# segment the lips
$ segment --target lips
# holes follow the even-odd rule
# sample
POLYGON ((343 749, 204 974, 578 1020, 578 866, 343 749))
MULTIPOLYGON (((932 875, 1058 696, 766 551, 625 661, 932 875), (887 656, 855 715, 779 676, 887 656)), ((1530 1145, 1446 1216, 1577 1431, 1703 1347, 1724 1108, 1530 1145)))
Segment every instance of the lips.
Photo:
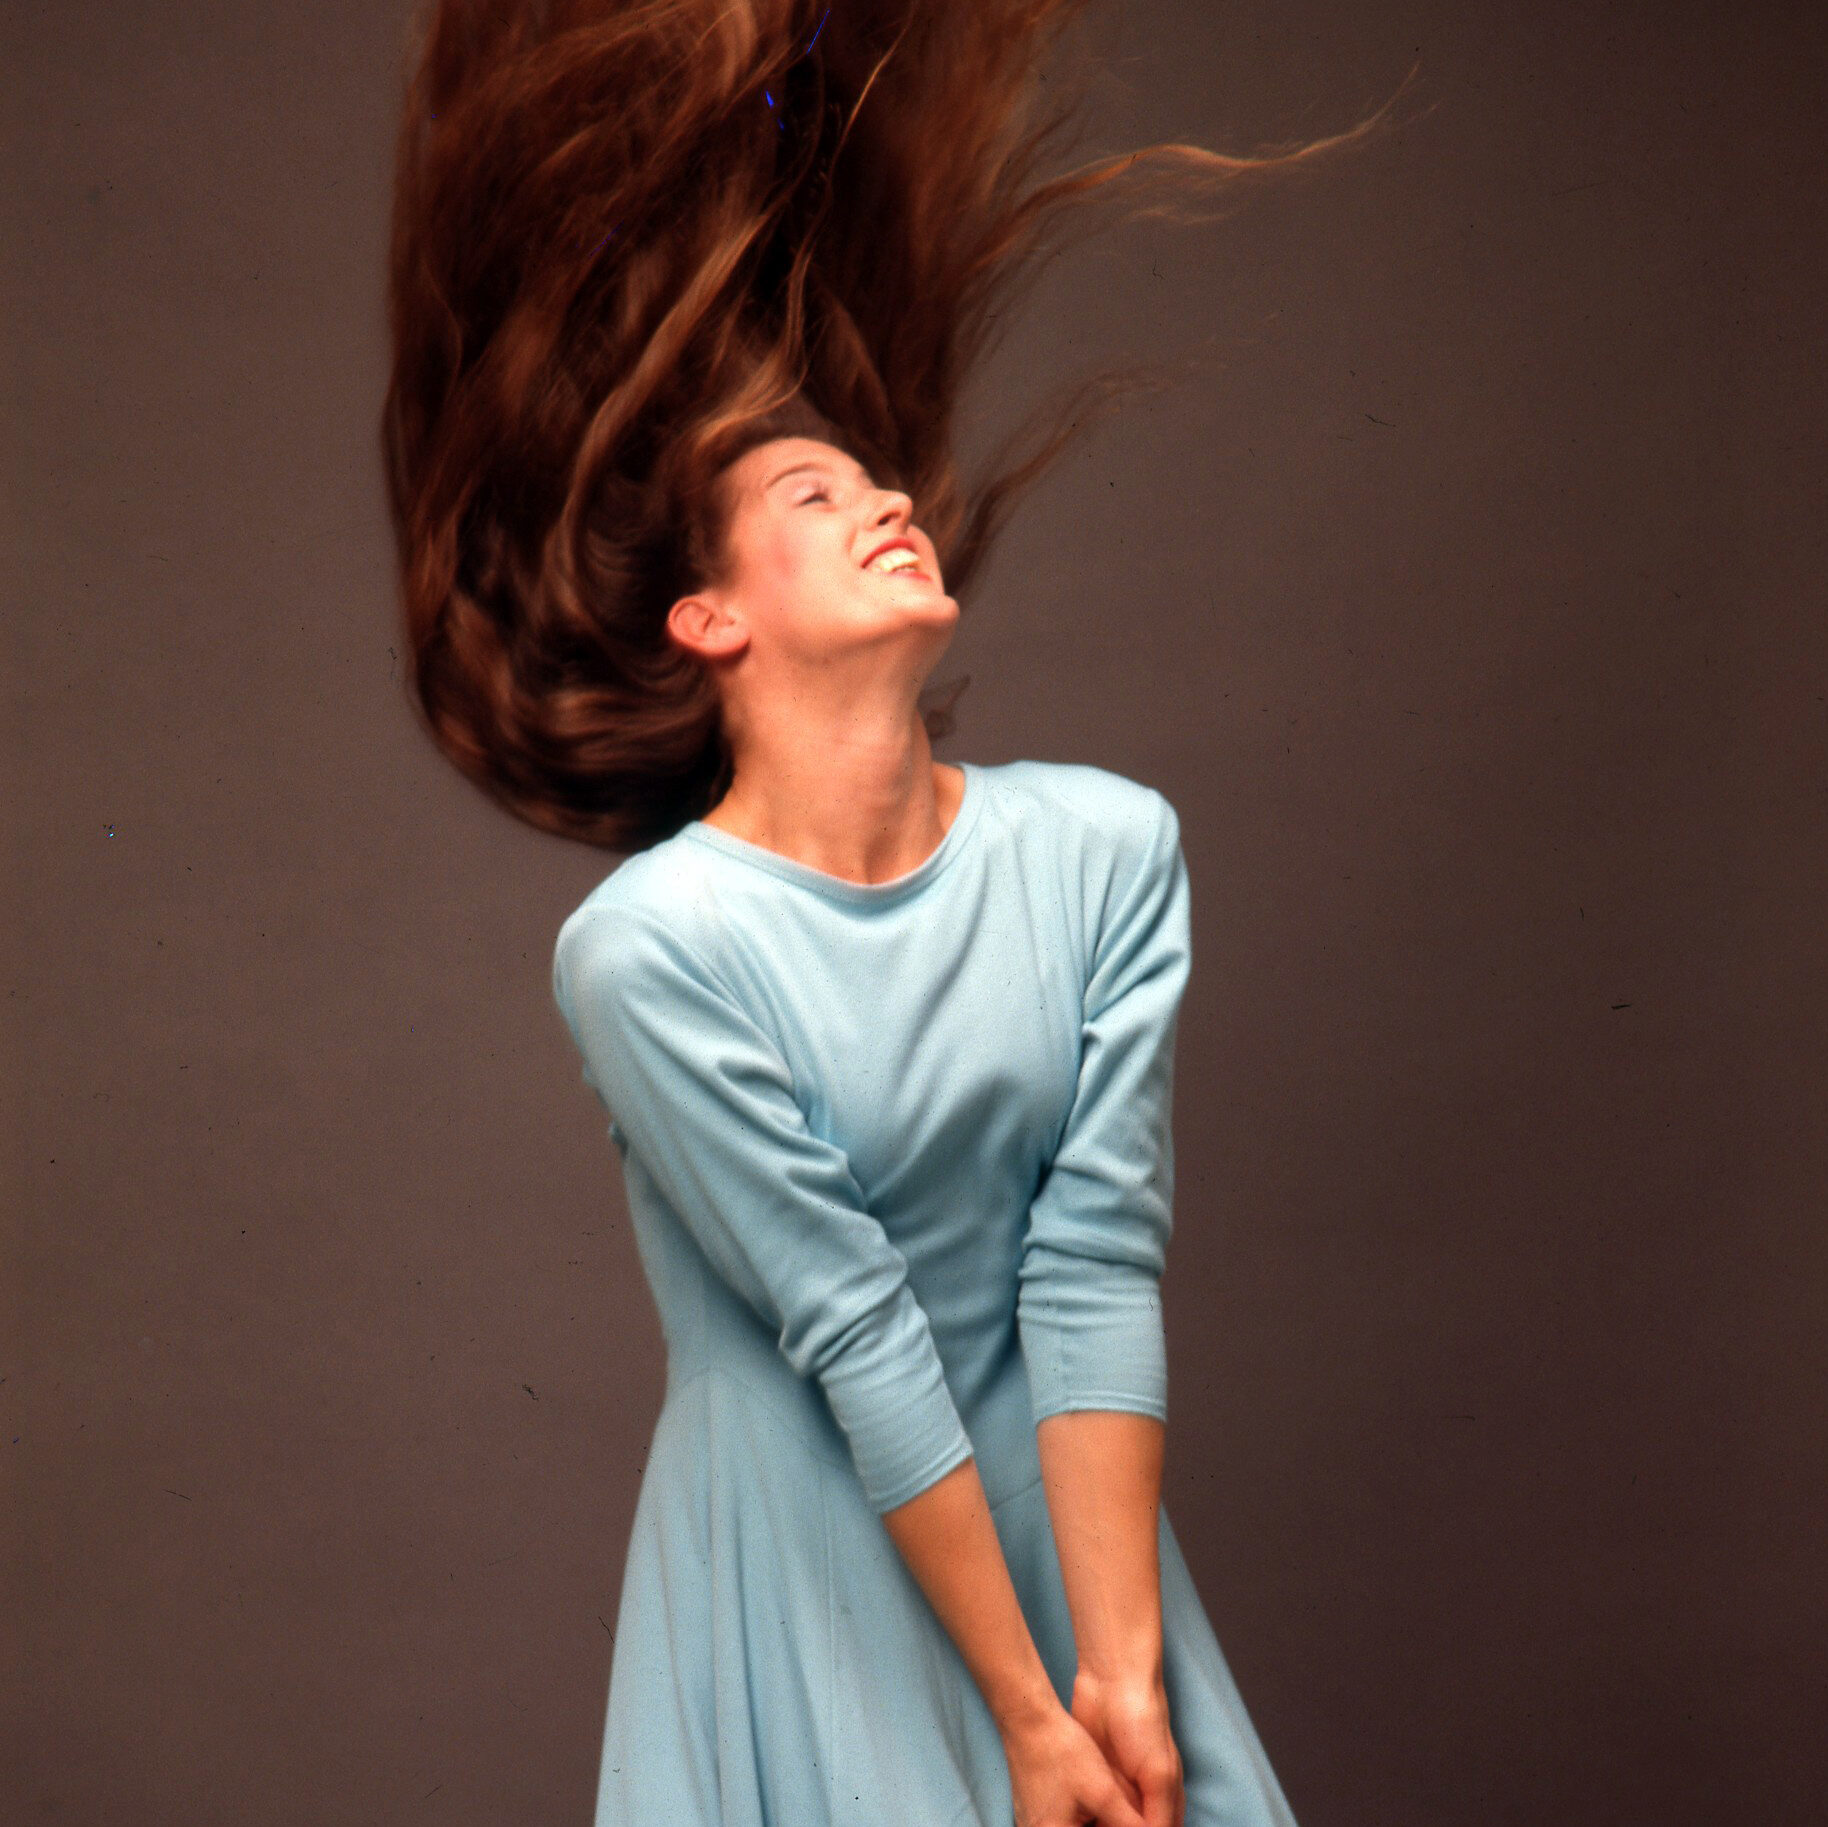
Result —
POLYGON ((919 549, 915 542, 906 536, 895 536, 883 542, 868 554, 863 563, 865 570, 887 551, 898 549, 906 549, 913 552, 918 556, 919 549))

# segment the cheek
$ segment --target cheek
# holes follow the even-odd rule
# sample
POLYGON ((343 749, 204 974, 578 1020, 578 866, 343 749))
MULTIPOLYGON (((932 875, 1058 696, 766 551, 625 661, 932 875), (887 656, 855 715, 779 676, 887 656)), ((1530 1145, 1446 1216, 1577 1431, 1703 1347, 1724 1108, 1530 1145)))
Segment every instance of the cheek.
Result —
POLYGON ((767 545, 766 562, 771 585, 805 600, 846 593, 852 588, 854 568, 841 530, 809 509, 799 521, 788 520, 777 527, 767 545))

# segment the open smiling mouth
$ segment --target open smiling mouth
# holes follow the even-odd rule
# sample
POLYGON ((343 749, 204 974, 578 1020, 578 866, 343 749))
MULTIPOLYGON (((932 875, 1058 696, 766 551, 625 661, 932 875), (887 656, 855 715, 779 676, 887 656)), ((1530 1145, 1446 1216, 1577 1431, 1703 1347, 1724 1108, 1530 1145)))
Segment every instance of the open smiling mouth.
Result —
POLYGON ((913 576, 925 581, 932 581, 931 577, 915 554, 905 548, 899 548, 885 556, 881 563, 874 562, 864 567, 868 574, 883 576, 913 576))

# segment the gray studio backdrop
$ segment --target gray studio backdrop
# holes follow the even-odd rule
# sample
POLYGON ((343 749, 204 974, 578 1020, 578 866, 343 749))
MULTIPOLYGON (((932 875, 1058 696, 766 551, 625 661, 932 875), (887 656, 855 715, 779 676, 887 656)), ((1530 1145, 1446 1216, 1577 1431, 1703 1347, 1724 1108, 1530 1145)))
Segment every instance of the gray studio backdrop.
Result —
MULTIPOLYGON (((1776 1827, 1819 1807, 1823 1332, 1824 480, 1822 27, 1802 5, 1127 2, 1106 10, 1093 149, 1175 136, 1238 149, 1348 126, 1419 64, 1429 116, 1215 229, 1132 229, 1057 262, 985 377, 987 424, 1087 362, 1213 348, 1226 365, 1099 430, 1031 500, 944 664, 974 675, 941 757, 1087 759, 1158 785, 1182 811, 1197 948, 1179 1055, 1168 1502, 1214 1622, 1303 1827, 1776 1827)), ((5 1494, 0 1819, 135 1827, 588 1821, 624 1544, 663 1366, 603 1121, 548 994, 552 935, 611 859, 517 827, 447 769, 406 714, 374 429, 386 369, 380 283, 403 5, 20 3, 5 9, 5 1303, 0 1315, 0 1485, 5 1494)))

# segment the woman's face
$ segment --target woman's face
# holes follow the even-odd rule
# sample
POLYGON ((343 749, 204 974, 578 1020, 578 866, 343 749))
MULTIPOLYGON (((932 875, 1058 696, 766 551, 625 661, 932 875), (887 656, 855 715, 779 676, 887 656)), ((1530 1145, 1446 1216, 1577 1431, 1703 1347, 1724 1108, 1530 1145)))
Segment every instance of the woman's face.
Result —
POLYGON ((929 666, 950 637, 959 607, 943 588, 935 548, 912 520, 908 495, 881 487, 847 452, 823 441, 796 436, 771 440, 747 451, 725 471, 728 567, 725 582, 694 594, 716 605, 719 617, 688 616, 680 630, 700 652, 743 653, 794 667, 803 662, 823 666, 870 646, 906 645, 909 635, 929 666))

